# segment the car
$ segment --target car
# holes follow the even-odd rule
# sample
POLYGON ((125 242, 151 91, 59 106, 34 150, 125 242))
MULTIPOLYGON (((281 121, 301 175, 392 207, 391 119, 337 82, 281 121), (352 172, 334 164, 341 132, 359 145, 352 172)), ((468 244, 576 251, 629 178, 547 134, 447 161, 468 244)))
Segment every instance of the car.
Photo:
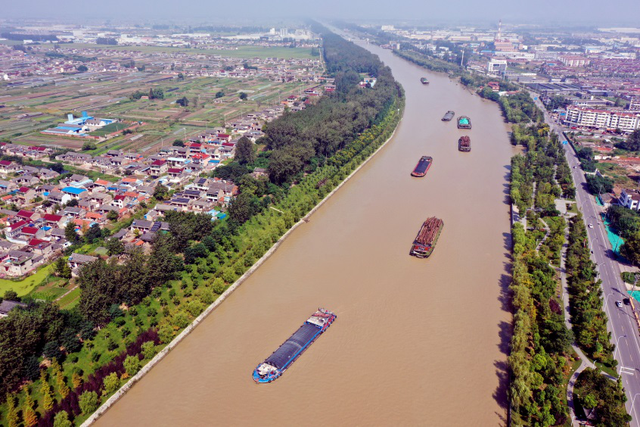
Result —
POLYGON ((628 298, 624 298, 623 301, 624 304, 626 305, 630 305, 630 299, 628 298))
POLYGON ((589 223, 591 224, 588 224, 589 229, 590 228, 594 228, 593 224, 589 223))
POLYGON ((616 301, 615 303, 617 307, 621 308, 623 304, 622 301, 616 301))

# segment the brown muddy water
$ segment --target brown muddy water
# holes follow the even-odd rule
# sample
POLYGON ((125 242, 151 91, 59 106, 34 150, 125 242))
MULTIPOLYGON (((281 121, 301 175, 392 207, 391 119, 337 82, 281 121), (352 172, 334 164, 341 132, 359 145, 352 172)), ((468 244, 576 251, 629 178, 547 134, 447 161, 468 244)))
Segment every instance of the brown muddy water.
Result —
POLYGON ((506 356, 511 316, 503 295, 508 284, 509 207, 506 203, 508 164, 513 152, 497 104, 483 100, 442 75, 429 73, 374 46, 365 46, 380 56, 406 90, 406 111, 398 130, 388 145, 287 240, 271 258, 160 363, 97 421, 99 425, 137 426, 216 425, 250 426, 365 425, 495 426, 505 424, 506 356), (251 378, 252 370, 292 334, 319 305, 337 313, 338 320, 274 383, 256 385, 251 378), (444 219, 445 226, 433 255, 425 261, 408 256, 410 246, 423 221, 431 215, 444 219), (434 157, 433 165, 425 178, 411 178, 410 173, 422 154, 434 157), (447 110, 471 117, 473 130, 457 130, 455 121, 440 121, 447 110), (471 137, 472 152, 457 152, 457 139, 466 133, 471 137), (424 87, 418 80, 426 75, 431 83, 424 87))

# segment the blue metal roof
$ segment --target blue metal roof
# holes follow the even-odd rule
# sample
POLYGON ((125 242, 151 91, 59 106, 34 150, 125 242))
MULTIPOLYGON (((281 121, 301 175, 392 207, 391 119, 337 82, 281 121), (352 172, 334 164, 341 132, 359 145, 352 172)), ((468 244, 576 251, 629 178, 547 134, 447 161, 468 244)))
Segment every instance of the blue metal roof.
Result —
POLYGON ((62 192, 78 195, 82 193, 83 192, 87 191, 86 189, 71 187, 65 187, 63 190, 62 188, 62 192))

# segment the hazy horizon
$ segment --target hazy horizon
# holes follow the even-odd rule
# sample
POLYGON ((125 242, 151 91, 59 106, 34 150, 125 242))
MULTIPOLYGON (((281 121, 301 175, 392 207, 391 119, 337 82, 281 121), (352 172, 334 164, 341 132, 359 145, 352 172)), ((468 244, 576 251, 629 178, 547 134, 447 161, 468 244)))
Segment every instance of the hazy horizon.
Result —
POLYGON ((281 0, 270 2, 255 0, 245 0, 241 4, 234 2, 214 2, 203 0, 184 0, 180 2, 161 0, 111 0, 106 7, 97 8, 93 3, 83 9, 80 2, 70 8, 49 0, 26 0, 22 2, 6 2, 3 8, 2 19, 52 19, 70 22, 84 18, 86 23, 110 20, 112 24, 135 21, 147 23, 160 21, 196 25, 211 24, 242 25, 264 25, 265 21, 290 20, 304 18, 388 21, 409 20, 415 24, 446 23, 488 23, 500 20, 514 24, 527 23, 548 25, 554 23, 567 26, 590 25, 639 26, 640 0, 617 0, 604 4, 595 0, 559 2, 555 0, 539 0, 532 5, 506 0, 487 0, 480 2, 472 0, 440 1, 397 0, 392 3, 376 3, 369 1, 355 0, 350 2, 327 0, 321 4, 296 0, 281 0))

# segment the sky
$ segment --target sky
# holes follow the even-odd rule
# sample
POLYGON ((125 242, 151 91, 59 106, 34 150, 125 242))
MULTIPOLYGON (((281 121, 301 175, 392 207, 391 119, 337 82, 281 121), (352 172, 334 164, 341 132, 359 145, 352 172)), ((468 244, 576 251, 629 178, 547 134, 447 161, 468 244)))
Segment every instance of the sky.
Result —
POLYGON ((224 24, 263 25, 267 22, 306 17, 325 19, 340 18, 347 20, 411 20, 417 23, 482 23, 499 21, 517 23, 535 23, 573 26, 583 24, 610 24, 640 27, 640 0, 525 0, 301 0, 108 0, 104 2, 58 2, 51 0, 0 0, 0 18, 31 18, 42 19, 53 18, 67 21, 110 20, 114 25, 120 21, 145 23, 162 21, 183 24, 224 24))

